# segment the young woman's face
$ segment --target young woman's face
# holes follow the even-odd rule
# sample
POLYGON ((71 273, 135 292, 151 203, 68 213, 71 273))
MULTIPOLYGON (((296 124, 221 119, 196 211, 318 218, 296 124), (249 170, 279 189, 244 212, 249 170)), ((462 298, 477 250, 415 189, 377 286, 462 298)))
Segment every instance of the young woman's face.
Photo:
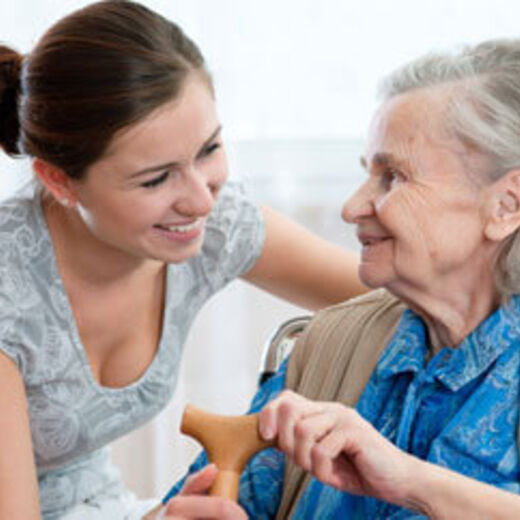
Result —
POLYGON ((202 246, 206 221, 212 209, 219 189, 227 179, 227 165, 213 96, 206 83, 197 76, 188 79, 181 94, 177 99, 162 106, 143 120, 116 135, 104 156, 87 170, 85 178, 74 184, 78 212, 93 235, 107 245, 136 257, 175 263, 182 262, 197 254, 202 246))

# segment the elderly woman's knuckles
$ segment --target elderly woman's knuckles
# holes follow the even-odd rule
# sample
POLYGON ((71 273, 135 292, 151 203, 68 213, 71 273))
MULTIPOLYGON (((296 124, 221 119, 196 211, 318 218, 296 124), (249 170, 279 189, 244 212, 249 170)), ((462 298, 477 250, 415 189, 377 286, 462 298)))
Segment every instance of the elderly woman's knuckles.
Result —
POLYGON ((330 457, 326 449, 325 451, 321 445, 318 444, 313 446, 312 450, 310 452, 310 467, 309 469, 314 476, 323 482, 330 482, 332 479, 332 475, 334 471, 334 458, 330 457))
POLYGON ((310 471, 312 468, 312 461, 311 454, 313 443, 311 442, 302 442, 296 444, 295 449, 293 456, 293 460, 295 464, 299 466, 306 471, 310 471))
POLYGON ((323 425, 316 425, 316 422, 311 420, 305 420, 305 416, 300 419, 301 420, 295 421, 293 429, 295 439, 299 442, 313 442, 318 437, 322 435, 322 430, 327 426, 323 425))
POLYGON ((285 399, 278 404, 277 411, 277 417, 280 423, 286 425, 293 425, 296 421, 305 416, 305 410, 299 404, 299 403, 292 400, 285 399))
POLYGON ((317 430, 311 425, 303 423, 295 425, 294 432, 294 445, 293 456, 295 463, 307 469, 309 468, 310 462, 310 453, 318 441, 321 431, 317 430))
POLYGON ((279 395, 274 402, 277 408, 296 407, 301 409, 306 406, 312 406, 316 404, 316 403, 306 399, 300 395, 290 390, 284 389, 279 395))
POLYGON ((271 423, 272 421, 276 421, 280 415, 284 415, 288 408, 292 407, 294 393, 289 390, 284 390, 273 400, 265 405, 259 413, 259 420, 261 424, 271 423))
POLYGON ((342 455, 350 457, 356 454, 359 449, 360 442, 363 442, 363 437, 360 433, 360 431, 354 428, 345 428, 338 426, 322 439, 317 447, 317 456, 323 456, 331 459, 335 459, 342 455))
POLYGON ((293 455, 295 447, 294 437, 292 429, 285 428, 280 430, 278 434, 277 443, 278 448, 291 458, 293 458, 293 455))
POLYGON ((367 424, 365 420, 356 409, 345 405, 339 402, 330 402, 326 403, 322 403, 323 409, 322 413, 327 414, 334 418, 333 423, 338 427, 350 428, 357 427, 362 427, 367 424))
POLYGON ((355 409, 345 405, 339 402, 331 402, 326 404, 326 411, 335 415, 339 417, 343 417, 347 420, 353 421, 356 420, 359 415, 355 409))

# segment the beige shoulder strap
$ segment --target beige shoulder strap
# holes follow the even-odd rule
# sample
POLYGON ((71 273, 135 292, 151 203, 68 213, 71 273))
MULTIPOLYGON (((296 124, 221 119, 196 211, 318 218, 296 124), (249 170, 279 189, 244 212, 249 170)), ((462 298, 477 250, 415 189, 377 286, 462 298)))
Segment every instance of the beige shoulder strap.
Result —
MULTIPOLYGON (((340 401, 350 406, 354 405, 364 388, 383 350, 394 331, 405 307, 401 302, 384 290, 379 290, 317 313, 306 329, 291 355, 286 378, 286 387, 314 400, 340 401)), ((277 516, 278 520, 284 520, 290 517, 310 477, 302 470, 291 463, 287 463, 285 468, 283 494, 277 516)))

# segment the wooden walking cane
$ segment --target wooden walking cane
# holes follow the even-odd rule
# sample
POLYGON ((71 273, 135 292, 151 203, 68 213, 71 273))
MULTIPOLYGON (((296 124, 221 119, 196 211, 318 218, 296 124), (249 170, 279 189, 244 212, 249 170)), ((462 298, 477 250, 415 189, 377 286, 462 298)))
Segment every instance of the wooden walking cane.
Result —
POLYGON ((208 494, 220 496, 237 502, 240 476, 248 460, 259 451, 273 445, 273 441, 266 441, 261 438, 258 431, 258 414, 243 416, 224 416, 208 413, 191 405, 187 405, 183 414, 180 431, 193 437, 201 443, 207 452, 209 461, 215 463, 218 469, 218 474, 208 494))

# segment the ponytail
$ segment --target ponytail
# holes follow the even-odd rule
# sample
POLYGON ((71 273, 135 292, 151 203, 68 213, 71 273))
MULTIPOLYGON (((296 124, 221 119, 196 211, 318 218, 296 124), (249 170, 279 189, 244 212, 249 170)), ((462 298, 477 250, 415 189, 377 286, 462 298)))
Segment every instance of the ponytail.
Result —
POLYGON ((5 46, 0 45, 0 147, 8 154, 14 156, 19 155, 20 151, 18 146, 19 132, 18 102, 21 82, 20 79, 22 60, 22 56, 15 51, 5 46))

